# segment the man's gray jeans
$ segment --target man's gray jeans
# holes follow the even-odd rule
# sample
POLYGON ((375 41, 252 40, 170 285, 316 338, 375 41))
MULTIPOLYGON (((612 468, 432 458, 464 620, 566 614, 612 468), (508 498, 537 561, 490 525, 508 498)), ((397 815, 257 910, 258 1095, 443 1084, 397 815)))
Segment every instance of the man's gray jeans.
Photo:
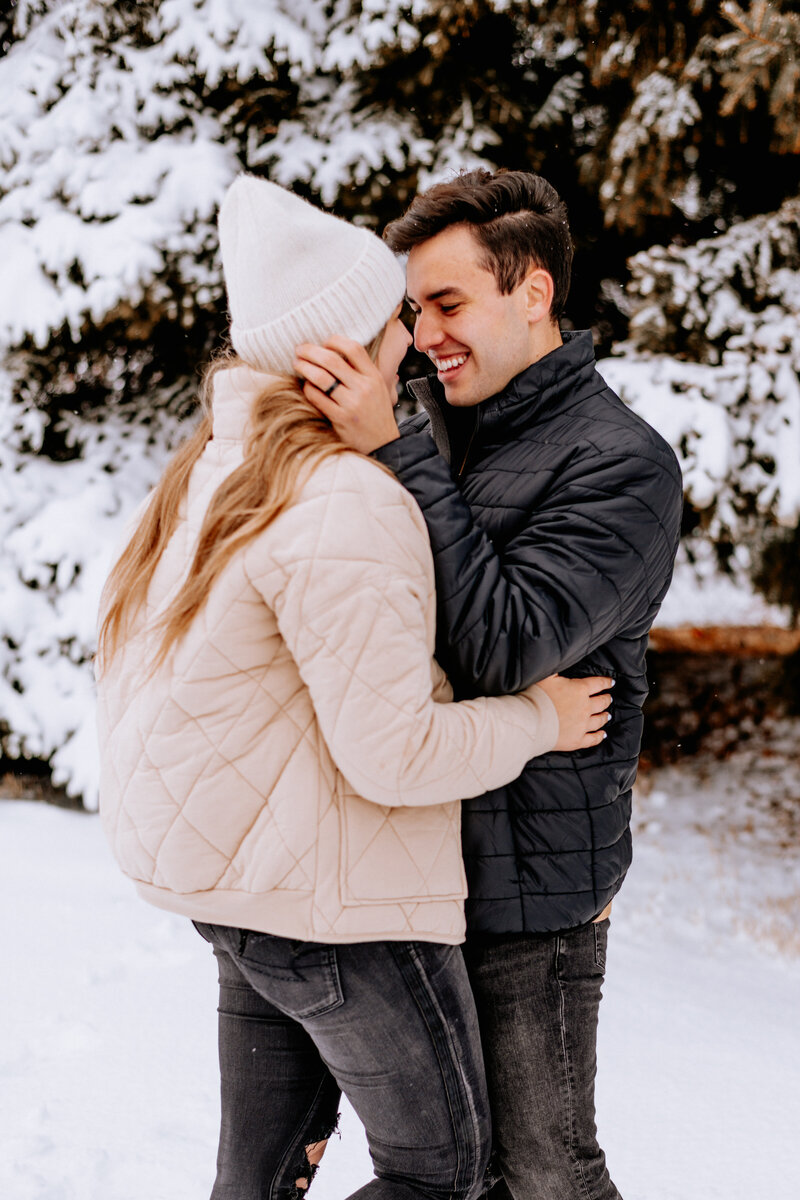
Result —
POLYGON ((488 1079, 498 1172, 505 1177, 489 1193, 491 1200, 524 1200, 620 1200, 597 1141, 594 1096, 598 1012, 604 975, 609 921, 605 920, 551 937, 521 934, 468 938, 464 953, 478 1011, 488 1079))

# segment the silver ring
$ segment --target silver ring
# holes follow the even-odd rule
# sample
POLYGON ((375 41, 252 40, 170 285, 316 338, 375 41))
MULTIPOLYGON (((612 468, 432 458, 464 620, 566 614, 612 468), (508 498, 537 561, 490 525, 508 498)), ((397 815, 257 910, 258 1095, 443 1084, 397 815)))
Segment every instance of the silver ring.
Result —
POLYGON ((333 382, 328 389, 325 389, 325 395, 330 397, 335 389, 340 385, 342 381, 335 377, 333 382))

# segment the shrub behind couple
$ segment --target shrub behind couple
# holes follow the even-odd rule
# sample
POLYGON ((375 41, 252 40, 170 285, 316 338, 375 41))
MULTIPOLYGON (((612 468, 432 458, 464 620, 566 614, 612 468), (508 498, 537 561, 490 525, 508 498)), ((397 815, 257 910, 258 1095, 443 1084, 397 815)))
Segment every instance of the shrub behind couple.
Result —
POLYGON ((425 411, 396 428, 396 372, 411 340, 398 316, 407 280, 391 250, 371 233, 332 218, 267 181, 240 176, 220 212, 220 238, 236 356, 211 370, 205 417, 139 513, 104 593, 99 670, 102 817, 117 857, 146 900, 191 918, 219 959, 222 1120, 214 1200, 283 1200, 310 1181, 309 1149, 331 1133, 343 1090, 364 1123, 376 1176, 358 1196, 463 1198, 481 1194, 493 1131, 497 1167, 515 1200, 616 1197, 594 1126, 595 1046, 609 907, 630 863, 630 794, 639 750, 646 636, 669 581, 678 535, 681 489, 675 457, 663 441, 620 403, 596 372, 590 335, 559 333, 573 255, 564 207, 547 182, 529 173, 469 172, 418 197, 386 234, 393 251, 408 252, 407 285, 418 347, 433 359, 437 376, 410 385, 425 411))

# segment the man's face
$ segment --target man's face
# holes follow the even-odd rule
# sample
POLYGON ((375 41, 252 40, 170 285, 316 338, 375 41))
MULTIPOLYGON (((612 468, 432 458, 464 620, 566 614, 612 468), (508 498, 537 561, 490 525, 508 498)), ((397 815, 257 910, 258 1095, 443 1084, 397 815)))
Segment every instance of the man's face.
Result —
POLYGON ((501 391, 511 379, 535 361, 526 281, 508 295, 500 293, 493 273, 480 265, 481 248, 466 225, 455 225, 411 249, 407 267, 407 291, 410 304, 416 315, 414 338, 417 349, 431 357, 451 406, 470 407, 501 391))

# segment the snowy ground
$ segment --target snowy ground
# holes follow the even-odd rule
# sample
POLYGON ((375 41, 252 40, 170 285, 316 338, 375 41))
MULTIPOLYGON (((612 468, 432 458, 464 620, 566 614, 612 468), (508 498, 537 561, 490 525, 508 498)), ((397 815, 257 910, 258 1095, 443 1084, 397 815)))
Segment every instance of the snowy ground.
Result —
MULTIPOLYGON (((598 1120, 613 1175, 627 1200, 797 1200, 796 1144, 800 1102, 800 766, 795 764, 798 726, 778 726, 769 745, 755 744, 724 764, 699 760, 647 776, 637 796, 635 865, 615 906, 607 983, 601 1016, 598 1120)), ((204 1200, 211 1188, 216 1137, 215 978, 208 948, 184 922, 138 902, 106 852, 97 818, 33 803, 0 802, 0 909, 5 915, 5 972, 0 997, 0 1197, 15 1200, 204 1200)), ((352 1112, 344 1111, 341 1139, 332 1143, 311 1195, 318 1200, 340 1200, 372 1175, 363 1137, 352 1112)))

